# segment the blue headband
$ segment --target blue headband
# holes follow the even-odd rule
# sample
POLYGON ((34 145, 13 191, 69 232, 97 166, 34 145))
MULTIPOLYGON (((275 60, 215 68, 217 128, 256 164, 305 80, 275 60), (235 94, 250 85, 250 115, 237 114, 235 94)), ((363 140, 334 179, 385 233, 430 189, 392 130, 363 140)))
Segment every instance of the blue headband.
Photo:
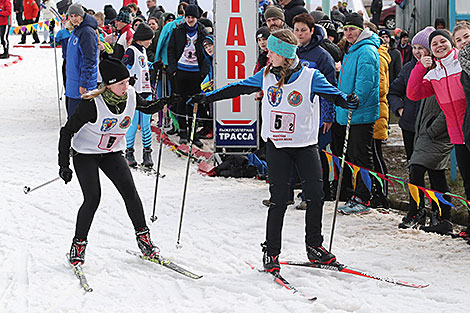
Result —
POLYGON ((272 35, 271 34, 268 38, 267 43, 267 48, 281 56, 282 56, 288 59, 295 59, 296 55, 297 47, 297 45, 288 43, 272 35))

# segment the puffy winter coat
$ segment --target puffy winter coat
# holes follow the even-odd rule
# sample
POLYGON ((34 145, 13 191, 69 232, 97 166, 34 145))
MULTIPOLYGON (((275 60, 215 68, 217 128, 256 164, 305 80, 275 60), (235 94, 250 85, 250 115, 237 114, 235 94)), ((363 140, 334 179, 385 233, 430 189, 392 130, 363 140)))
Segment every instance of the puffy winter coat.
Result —
POLYGON ((436 61, 436 68, 432 69, 426 74, 427 70, 419 61, 412 71, 409 80, 407 88, 407 96, 412 100, 418 100, 435 95, 438 102, 446 117, 449 134, 452 144, 463 144, 464 140, 462 128, 466 106, 466 101, 464 91, 460 79, 462 70, 458 58, 458 49, 453 49, 447 56, 436 61))
POLYGON ((24 12, 23 10, 24 19, 27 20, 34 20, 38 16, 39 10, 37 3, 33 0, 23 0, 23 4, 24 12))
POLYGON ((410 75, 417 62, 416 58, 413 57, 411 61, 404 65, 397 78, 391 83, 387 99, 392 112, 398 117, 400 117, 399 122, 399 127, 410 132, 415 132, 415 125, 417 112, 421 101, 411 101, 406 95, 406 91, 410 75), (399 108, 403 108, 401 118, 398 112, 399 108))
POLYGON ((435 97, 431 96, 423 101, 419 109, 416 122, 414 150, 409 162, 410 165, 420 165, 432 170, 442 170, 446 169, 450 158, 450 154, 453 148, 447 131, 446 120, 444 113, 440 108, 435 97))
POLYGON ((11 0, 0 0, 0 10, 1 8, 0 15, 0 25, 11 25, 11 19, 12 7, 11 0))
POLYGON ((305 7, 305 2, 302 0, 292 0, 290 3, 284 6, 284 11, 285 21, 287 25, 291 28, 293 28, 293 23, 292 25, 293 18, 297 15, 304 13, 308 13, 308 11, 305 7))
POLYGON ((164 65, 168 65, 168 53, 167 55, 169 40, 170 42, 171 35, 174 29, 183 22, 183 18, 182 16, 178 16, 174 21, 166 24, 161 31, 156 50, 155 55, 155 61, 159 61, 160 60, 162 61, 164 65))
POLYGON ((391 61, 389 65, 389 78, 390 84, 396 79, 402 68, 402 60, 400 52, 396 48, 396 46, 393 39, 393 42, 391 42, 390 47, 388 52, 391 58, 391 61))
POLYGON ((98 41, 96 31, 98 25, 96 19, 88 14, 86 12, 83 21, 79 26, 74 29, 69 39, 67 48, 66 69, 66 75, 67 79, 66 86, 66 96, 76 99, 80 99, 79 87, 83 87, 89 90, 95 89, 97 85, 98 61, 98 41))
POLYGON ((374 128, 373 139, 379 139, 384 140, 388 138, 389 107, 387 97, 389 90, 389 65, 391 61, 391 57, 388 53, 388 47, 385 45, 381 45, 378 50, 380 58, 380 83, 379 90, 380 108, 379 119, 375 123, 374 128))
MULTIPOLYGON (((380 104, 379 99, 380 69, 380 60, 378 50, 380 44, 380 40, 378 36, 367 28, 360 34, 355 44, 351 45, 344 57, 339 76, 338 83, 338 88, 344 93, 349 94, 353 92, 359 97, 360 103, 358 109, 353 112, 351 124, 369 124, 374 123, 379 117, 380 104)), ((339 124, 346 125, 348 117, 348 110, 340 107, 336 107, 336 119, 339 124)))
MULTIPOLYGON (((171 35, 168 47, 168 72, 171 76, 176 72, 177 68, 177 63, 184 51, 187 39, 185 23, 182 23, 174 29, 171 35)), ((205 55, 202 43, 208 34, 205 30, 202 24, 198 23, 197 30, 197 39, 195 43, 196 53, 199 68, 202 81, 209 72, 210 69, 209 66, 205 60, 205 55)))
POLYGON ((458 58, 460 62, 462 68, 461 81, 465 93, 467 105, 463 125, 463 133, 466 145, 470 150, 470 45, 466 45, 460 52, 458 58))

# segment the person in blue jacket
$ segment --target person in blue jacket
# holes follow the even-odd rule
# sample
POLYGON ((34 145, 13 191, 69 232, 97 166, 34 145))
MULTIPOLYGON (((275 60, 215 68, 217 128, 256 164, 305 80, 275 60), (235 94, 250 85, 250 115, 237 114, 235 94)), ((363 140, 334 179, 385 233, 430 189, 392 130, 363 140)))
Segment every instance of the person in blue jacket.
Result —
MULTIPOLYGON (((351 125, 346 160, 360 167, 373 170, 373 163, 372 144, 374 124, 379 117, 380 104, 379 99, 380 67, 380 61, 378 51, 381 42, 378 35, 363 26, 363 17, 356 13, 352 13, 346 17, 344 28, 344 35, 347 41, 346 52, 344 56, 338 79, 338 88, 345 93, 354 93, 360 98, 360 104, 358 108, 352 115, 351 125)), ((369 212, 370 191, 361 178, 357 180, 357 185, 356 189, 345 205, 337 208, 345 214, 369 212)), ((336 123, 332 131, 332 152, 336 155, 341 157, 345 135, 346 126, 348 119, 348 110, 336 106, 336 123)), ((352 172, 346 169, 343 182, 345 188, 352 190, 352 172)))
MULTIPOLYGON (((263 250, 263 265, 266 272, 280 272, 279 257, 281 250, 281 236, 284 216, 287 207, 288 191, 287 185, 289 180, 292 164, 296 166, 301 177, 307 205, 305 223, 305 241, 308 260, 330 265, 336 261, 336 257, 322 246, 323 241, 322 230, 322 207, 323 209, 321 166, 318 151, 318 134, 320 122, 319 96, 350 110, 357 108, 359 99, 354 95, 346 95, 328 82, 320 71, 302 66, 296 54, 298 41, 293 33, 287 29, 282 29, 272 33, 267 42, 268 56, 271 61, 270 65, 245 80, 233 83, 208 93, 193 96, 188 102, 202 104, 232 98, 245 94, 263 91, 261 136, 266 143, 266 150, 270 189, 270 204, 268 212, 266 235, 266 242, 262 244, 263 250)), ((252 105, 259 105, 255 101, 252 105)))
POLYGON ((68 42, 67 48, 66 65, 66 92, 67 112, 69 117, 73 114, 77 106, 81 100, 81 95, 96 88, 97 84, 98 68, 98 40, 96 32, 98 24, 95 18, 84 11, 83 7, 79 3, 74 3, 69 7, 68 12, 72 24, 74 28, 68 42))

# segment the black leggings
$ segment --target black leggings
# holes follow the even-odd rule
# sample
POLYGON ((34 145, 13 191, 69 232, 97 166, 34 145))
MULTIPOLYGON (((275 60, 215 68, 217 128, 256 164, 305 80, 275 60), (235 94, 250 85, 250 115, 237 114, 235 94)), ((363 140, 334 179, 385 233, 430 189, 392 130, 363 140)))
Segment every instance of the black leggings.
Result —
MULTIPOLYGON (((412 164, 410 167, 410 182, 415 185, 425 187, 425 174, 427 171, 431 185, 431 189, 444 193, 449 192, 449 188, 445 174, 445 170, 432 170, 425 167, 421 165, 412 164)), ((414 200, 410 194, 410 204, 407 216, 413 218, 418 213, 417 204, 414 200)), ((440 202, 440 204, 442 215, 442 219, 451 220, 451 210, 450 206, 440 202)), ((425 197, 423 192, 419 190, 420 203, 420 207, 424 207, 424 201, 425 197)), ((437 203, 432 202, 431 206, 431 210, 435 211, 439 210, 437 203)), ((444 195, 444 199, 450 202, 450 197, 444 195)))
MULTIPOLYGON (((185 102, 193 95, 201 93, 200 83, 201 84, 200 72, 190 72, 179 70, 177 70, 175 78, 176 88, 176 92, 181 96, 183 101, 180 102, 177 107, 177 113, 182 116, 178 116, 178 122, 181 130, 185 130, 189 127, 191 127, 193 113, 193 107, 185 102), (188 119, 188 122, 185 120, 188 119)), ((198 112, 201 112, 200 106, 198 106, 198 112)))
MULTIPOLYGON (((373 155, 374 167, 375 171, 385 175, 386 174, 388 173, 387 167, 385 161, 383 157, 382 148, 382 140, 380 139, 373 139, 373 145, 372 149, 373 151, 373 155)), ((387 181, 384 180, 383 182, 385 185, 382 191, 381 188, 380 183, 377 182, 375 178, 374 177, 375 189, 376 195, 380 196, 384 196, 387 197, 388 195, 388 188, 387 181)))
POLYGON ((0 41, 3 47, 4 51, 7 51, 9 47, 8 34, 9 36, 10 26, 8 25, 0 25, 0 41))
POLYGON ((289 181, 292 164, 295 164, 301 180, 303 190, 307 204, 305 219, 305 240, 306 244, 314 246, 320 246, 324 240, 322 234, 323 194, 322 169, 317 146, 312 146, 297 148, 276 148, 272 142, 269 140, 266 144, 267 162, 269 175, 270 193, 270 205, 268 213, 266 233, 267 251, 268 255, 276 255, 280 254, 281 248, 281 237, 284 217, 287 206, 289 187, 289 181))
POLYGON ((146 227, 145 219, 142 204, 134 184, 132 176, 128 166, 120 151, 111 153, 97 154, 79 154, 74 155, 73 160, 74 168, 82 190, 84 201, 79 210, 76 225, 75 238, 86 240, 95 213, 100 202, 101 193, 101 189, 98 169, 101 169, 106 176, 111 180, 121 195, 125 203, 128 214, 133 224, 135 231, 146 227))
MULTIPOLYGON (((459 171, 462 177, 463 182, 467 200, 470 200, 470 151, 465 144, 454 144, 455 149, 457 162, 459 169, 459 171)), ((470 214, 468 214, 468 219, 467 226, 470 227, 470 214)))

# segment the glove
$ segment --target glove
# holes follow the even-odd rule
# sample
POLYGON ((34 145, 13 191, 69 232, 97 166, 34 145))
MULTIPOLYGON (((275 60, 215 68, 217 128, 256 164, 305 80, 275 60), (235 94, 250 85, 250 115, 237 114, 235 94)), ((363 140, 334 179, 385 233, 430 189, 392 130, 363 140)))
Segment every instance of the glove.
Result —
POLYGON ((138 80, 136 75, 134 75, 130 77, 129 81, 129 85, 134 86, 137 80, 138 80))
POLYGON ((72 180, 72 170, 68 167, 60 167, 59 174, 60 178, 64 180, 65 184, 66 184, 72 180))
POLYGON ((355 110, 358 108, 359 104, 359 98, 354 93, 349 94, 346 99, 347 105, 347 109, 351 110, 355 110))
POLYGON ((173 107, 177 107, 183 102, 183 98, 178 94, 174 93, 172 93, 170 97, 167 97, 166 103, 168 107, 166 107, 170 110, 172 110, 173 107))
POLYGON ((209 103, 209 102, 206 95, 202 93, 194 95, 185 103, 189 104, 194 105, 194 103, 197 103, 203 105, 209 103))

